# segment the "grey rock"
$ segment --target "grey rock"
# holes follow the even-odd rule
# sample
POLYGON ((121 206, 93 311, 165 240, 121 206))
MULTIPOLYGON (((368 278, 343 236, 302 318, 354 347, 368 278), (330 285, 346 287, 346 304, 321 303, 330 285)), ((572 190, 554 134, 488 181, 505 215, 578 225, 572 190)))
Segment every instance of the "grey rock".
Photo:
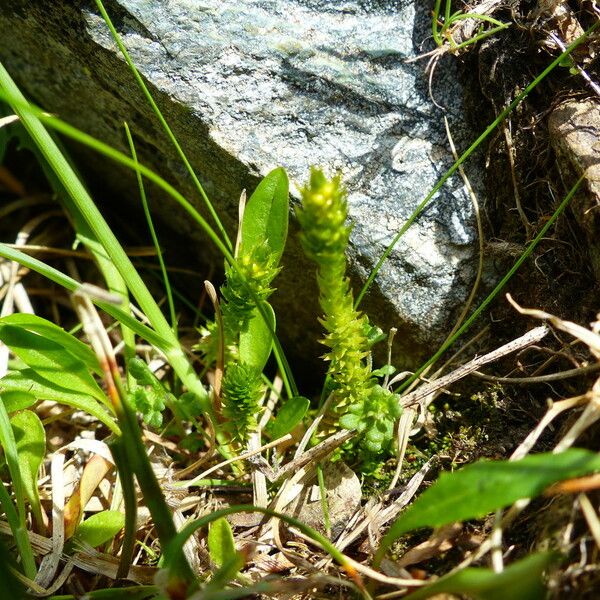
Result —
MULTIPOLYGON (((451 162, 442 116, 429 97, 425 61, 406 63, 422 51, 430 29, 430 5, 416 0, 111 0, 105 3, 135 63, 147 81, 228 228, 233 234, 240 190, 255 187, 257 180, 275 166, 285 166, 296 189, 306 181, 311 164, 342 172, 349 191, 350 216, 354 226, 349 255, 353 282, 359 286, 403 223, 451 162)), ((132 79, 92 2, 65 0, 3 0, 0 4, 0 59, 32 98, 46 108, 101 139, 125 151, 121 122, 127 120, 135 134, 142 161, 167 177, 199 207, 200 202, 176 156, 132 79)), ((460 180, 450 182, 396 247, 362 306, 381 327, 397 326, 399 356, 411 367, 433 349, 451 328, 453 315, 462 307, 474 275, 475 233, 471 204, 460 180)), ((285 343, 307 357, 321 352, 308 342, 318 330, 316 292, 312 267, 302 258, 294 226, 275 303, 285 343)), ((177 232, 186 251, 214 262, 218 255, 187 216, 153 190, 153 210, 177 232)), ((433 88, 438 102, 445 106, 459 148, 471 136, 462 121, 461 90, 452 62, 444 62, 436 71, 433 88)), ((131 194, 131 175, 82 148, 77 157, 117 192, 131 194)))

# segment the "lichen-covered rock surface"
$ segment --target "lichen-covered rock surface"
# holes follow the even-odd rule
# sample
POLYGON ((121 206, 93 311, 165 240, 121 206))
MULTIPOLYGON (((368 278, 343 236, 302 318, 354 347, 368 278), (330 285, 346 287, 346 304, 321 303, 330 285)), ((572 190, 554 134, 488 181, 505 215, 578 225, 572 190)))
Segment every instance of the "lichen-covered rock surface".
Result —
MULTIPOLYGON (((349 190, 350 213, 354 226, 350 256, 354 282, 363 282, 388 243, 451 162, 442 114, 429 97, 426 61, 406 62, 429 48, 430 5, 418 0, 112 0, 104 2, 133 58, 189 156, 230 232, 234 231, 239 194, 275 166, 285 166, 297 187, 306 180, 311 164, 342 173, 349 190)), ((186 174, 124 64, 93 2, 66 0, 3 0, 0 4, 0 59, 32 98, 47 109, 106 142, 125 150, 122 122, 127 120, 135 135, 141 160, 176 184, 198 206, 202 205, 186 174)), ((363 306, 381 327, 399 327, 398 344, 409 365, 429 353, 451 328, 451 318, 464 303, 473 274, 475 232, 470 202, 459 179, 448 184, 396 247, 363 306)), ((319 352, 307 342, 316 336, 318 311, 312 269, 302 256, 293 226, 284 271, 278 283, 279 326, 285 342, 308 356, 319 352)), ((451 61, 442 63, 435 72, 432 89, 437 102, 445 106, 459 147, 472 137, 462 122, 461 90, 451 61)), ((218 260, 199 230, 172 202, 152 190, 153 210, 179 234, 179 243, 192 255, 218 260)), ((113 190, 135 202, 130 174, 80 147, 76 157, 113 190)))

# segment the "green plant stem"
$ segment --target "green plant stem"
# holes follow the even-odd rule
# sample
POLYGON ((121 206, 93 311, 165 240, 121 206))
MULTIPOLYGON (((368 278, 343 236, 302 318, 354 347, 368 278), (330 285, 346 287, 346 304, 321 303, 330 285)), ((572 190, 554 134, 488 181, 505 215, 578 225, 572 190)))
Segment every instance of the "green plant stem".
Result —
MULTIPOLYGON (((387 247, 373 269, 356 300, 355 307, 359 306, 366 293, 372 284, 381 267, 403 235, 416 220, 427 204, 446 182, 493 131, 531 92, 553 69, 560 65, 564 58, 570 54, 590 36, 600 25, 599 20, 567 47, 565 51, 548 65, 498 116, 455 162, 446 172, 417 207, 387 247)), ((438 14, 441 0, 437 0, 434 16, 438 14)))
POLYGON ((535 248, 544 237, 549 229, 564 211, 579 188, 585 177, 582 175, 564 198, 561 203, 540 231, 527 247, 523 253, 494 289, 477 308, 458 330, 439 349, 436 353, 395 391, 401 392, 408 388, 428 367, 436 362, 446 351, 472 324, 488 306, 524 262, 531 254, 535 248))
POLYGON ((137 530, 137 501, 134 480, 134 475, 129 465, 124 443, 121 438, 116 438, 109 446, 114 459, 121 483, 125 512, 125 522, 123 540, 117 575, 117 579, 123 579, 127 577, 132 562, 135 545, 135 537, 137 530))
POLYGON ((439 28, 439 13, 441 5, 441 0, 437 0, 433 10, 432 23, 432 35, 436 44, 439 48, 444 43, 440 36, 438 26, 439 28))
POLYGON ((329 512, 329 508, 327 498, 327 491, 322 464, 318 463, 316 469, 317 477, 320 495, 320 500, 323 517, 323 522, 327 536, 331 537, 331 524, 329 512))
POLYGON ((187 157, 155 101, 129 54, 104 7, 102 0, 96 0, 96 4, 108 27, 113 38, 144 95, 147 101, 151 107, 169 139, 175 148, 179 156, 195 185, 221 234, 222 238, 230 251, 233 248, 230 240, 215 210, 197 176, 187 157))
MULTIPOLYGON (((115 461, 120 463, 125 472, 122 484, 131 485, 131 477, 134 472, 146 505, 150 512, 162 548, 170 547, 177 533, 172 517, 164 496, 146 452, 141 433, 135 414, 130 407, 118 373, 112 373, 120 401, 116 406, 118 419, 123 433, 118 442, 115 461)), ((183 547, 174 547, 171 557, 173 564, 173 588, 190 591, 196 584, 196 579, 183 552, 183 547)), ((124 497, 128 489, 123 485, 124 497)))

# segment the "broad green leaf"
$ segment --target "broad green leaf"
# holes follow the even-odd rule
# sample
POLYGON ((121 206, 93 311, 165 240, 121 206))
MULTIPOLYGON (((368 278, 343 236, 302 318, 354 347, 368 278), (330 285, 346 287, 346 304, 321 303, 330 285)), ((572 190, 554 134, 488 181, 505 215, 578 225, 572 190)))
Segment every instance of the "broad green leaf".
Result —
POLYGON ((236 557, 236 550, 232 530, 228 522, 225 518, 220 518, 210 524, 208 536, 208 545, 210 557, 213 563, 219 567, 221 567, 228 562, 236 557))
POLYGON ((10 325, 14 325, 40 335, 47 339, 54 341, 80 360, 91 370, 95 372, 99 375, 103 374, 97 358, 92 349, 87 345, 60 327, 51 322, 36 315, 21 313, 16 313, 4 317, 0 320, 0 324, 5 323, 10 325))
POLYGON ((24 410, 15 414, 10 420, 14 435, 16 446, 19 466, 25 494, 28 498, 37 521, 42 524, 41 513, 41 508, 37 483, 39 469, 45 454, 46 446, 46 440, 44 428, 38 416, 30 410, 24 410))
POLYGON ((8 469, 16 506, 16 514, 9 497, 3 485, 0 485, 2 492, 0 496, 0 502, 9 522, 20 557, 25 575, 30 578, 35 578, 37 570, 30 541, 26 530, 27 522, 25 503, 25 495, 14 432, 4 405, 0 401, 0 443, 8 469))
POLYGON ((271 332, 275 330, 276 322, 275 314, 273 309, 269 303, 263 302, 263 306, 270 321, 269 326, 265 321, 256 307, 254 308, 246 330, 240 333, 239 348, 239 355, 240 361, 256 369, 257 372, 262 372, 267 361, 270 355, 273 343, 273 336, 271 332))
POLYGON ((289 215, 289 184, 287 174, 283 168, 276 168, 264 177, 248 200, 244 213, 241 228, 241 251, 247 253, 265 242, 278 263, 284 249, 287 236, 289 215))
POLYGON ((93 397, 52 384, 47 381, 31 369, 27 368, 19 371, 12 371, 0 380, 0 393, 11 392, 24 392, 33 396, 38 400, 46 399, 70 406, 76 409, 81 410, 95 417, 115 433, 120 434, 120 430, 115 421, 102 405, 93 397))
POLYGON ((439 594, 450 594, 465 595, 475 600, 543 600, 546 596, 546 591, 542 577, 544 571, 556 557, 553 553, 541 553, 531 555, 507 567, 504 571, 497 573, 490 569, 482 568, 468 568, 451 575, 441 578, 433 584, 410 593, 411 600, 423 600, 439 594))
POLYGON ((92 547, 97 547, 114 538, 119 531, 124 527, 125 521, 125 515, 119 511, 107 510, 95 514, 86 519, 78 526, 73 537, 77 541, 82 542, 92 547))
POLYGON ((48 386, 54 385, 94 397, 102 402, 106 402, 106 397, 90 373, 85 363, 71 353, 58 343, 41 335, 13 325, 0 323, 0 338, 11 350, 18 357, 41 377, 46 380, 48 386))
POLYGON ((302 396, 295 396, 283 404, 279 410, 274 420, 270 421, 266 428, 266 433, 273 439, 277 439, 292 431, 302 420, 310 404, 309 400, 302 396))
POLYGON ((538 497, 549 485, 562 480, 581 476, 600 470, 600 455, 583 449, 571 449, 559 454, 546 453, 528 456, 518 461, 479 461, 454 472, 441 474, 438 480, 428 489, 396 520, 382 540, 375 559, 377 563, 391 543, 406 532, 425 527, 436 527, 457 521, 480 518, 495 510, 509 506, 520 499, 538 497))
POLYGON ((37 402, 37 398, 31 393, 24 391, 8 391, 2 386, 3 380, 0 380, 1 401, 3 402, 7 413, 11 413, 31 407, 37 402))

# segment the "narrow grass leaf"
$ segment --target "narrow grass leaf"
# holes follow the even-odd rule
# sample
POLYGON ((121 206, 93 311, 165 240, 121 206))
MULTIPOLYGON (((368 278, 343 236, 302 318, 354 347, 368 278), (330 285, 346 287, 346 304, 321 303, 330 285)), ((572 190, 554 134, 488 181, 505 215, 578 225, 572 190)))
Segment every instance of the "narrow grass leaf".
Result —
POLYGON ((74 535, 74 541, 81 542, 95 548, 114 538, 117 534, 124 526, 125 522, 125 515, 119 511, 111 510, 105 510, 91 516, 80 524, 77 528, 74 535))
POLYGON ((292 517, 269 509, 250 505, 235 505, 230 507, 218 510, 195 520, 189 523, 179 531, 170 544, 164 548, 164 567, 171 570, 176 563, 177 555, 189 537, 199 529, 208 525, 223 517, 238 513, 251 513, 255 512, 275 517, 299 530, 305 535, 319 543, 328 554, 334 559, 356 580, 361 579, 343 554, 321 533, 292 517))
POLYGON ((24 410, 15 414, 10 420, 15 439, 18 461, 25 495, 27 496, 38 525, 43 527, 42 513, 37 482, 39 469, 45 454, 46 446, 45 430, 38 416, 30 410, 24 410))
POLYGON ((545 570, 557 557, 551 553, 537 553, 529 556, 509 566, 501 572, 497 573, 490 569, 482 568, 468 568, 451 575, 441 578, 431 585, 413 592, 410 596, 411 600, 423 600, 439 594, 448 594, 465 595, 475 600, 543 600, 546 596, 546 591, 542 577, 545 570))
MULTIPOLYGON (((172 330, 177 336, 177 318, 173 298, 173 293, 163 255, 162 249, 161 249, 148 202, 142 175, 139 171, 136 171, 136 177, 143 209, 148 227, 156 253, 157 258, 159 263, 168 304, 172 330)), ((132 158, 136 164, 138 162, 137 151, 128 124, 124 123, 125 132, 130 148, 132 158)), ((135 356, 135 349, 132 354, 135 356)))
POLYGON ((249 253, 258 246, 266 243, 271 253, 278 263, 283 252, 287 237, 289 214, 289 184, 287 174, 283 168, 276 168, 264 177, 248 200, 244 213, 241 230, 242 234, 242 253, 249 253))
POLYGON ((558 481, 581 476, 600 470, 600 455, 583 449, 571 449, 559 454, 547 453, 529 456, 517 461, 479 461, 454 472, 441 474, 438 480, 428 489, 396 520, 382 540, 375 557, 375 564, 379 563, 389 545, 406 532, 425 527, 437 527, 457 521, 480 518, 495 510, 509 506, 520 499, 537 497, 550 485, 558 481))
POLYGON ((236 556, 235 544, 232 529, 228 522, 225 518, 221 518, 210 524, 208 539, 208 545, 211 561, 220 568, 236 556))
POLYGON ((102 402, 107 401, 104 394, 90 373, 85 363, 71 353, 60 344, 37 333, 32 332, 19 326, 10 325, 0 320, 0 339, 31 369, 51 385, 55 385, 72 391, 91 396, 102 402))
POLYGON ((30 368, 26 368, 19 371, 12 371, 0 380, 0 387, 3 391, 14 392, 20 392, 32 395, 38 400, 51 400, 88 413, 103 423, 113 432, 120 435, 120 430, 112 417, 103 406, 94 398, 88 395, 52 384, 40 376, 30 368))
POLYGON ((212 217, 228 249, 233 248, 224 227, 197 176, 186 155, 159 108, 144 81, 137 68, 130 57, 128 52, 110 18, 101 0, 96 0, 96 4, 111 33, 114 40, 122 54, 128 66, 146 99, 155 114, 168 138, 174 146, 212 217))
POLYGON ((60 327, 51 322, 36 315, 21 313, 16 313, 2 318, 0 322, 19 327, 26 330, 40 335, 47 339, 54 341, 85 364, 87 368, 99 375, 103 375, 97 357, 90 347, 60 327))
MULTIPOLYGON (((419 204, 381 255, 356 299, 355 306, 359 306, 366 293, 373 283, 383 264, 387 259, 400 239, 404 234, 417 219, 427 205, 447 181, 482 143, 498 126, 535 88, 547 76, 568 56, 580 45, 585 42, 600 25, 600 21, 596 21, 592 26, 570 44, 563 53, 555 59, 515 97, 513 101, 504 108, 496 118, 463 153, 437 182, 427 195, 419 204)), ((443 43, 440 38, 436 20, 434 18, 433 36, 439 46, 443 43)))
POLYGON ((239 356, 241 361, 255 368, 258 372, 262 371, 271 353, 273 345, 273 336, 272 332, 275 331, 276 319, 274 311, 269 303, 263 302, 264 313, 268 316, 268 323, 261 315, 257 307, 254 308, 246 330, 240 333, 239 344, 239 356))
POLYGON ((266 428, 266 433, 274 440, 279 438, 291 432, 302 420, 308 409, 310 402, 308 399, 302 396, 295 396, 283 404, 279 410, 275 418, 269 422, 266 428))

